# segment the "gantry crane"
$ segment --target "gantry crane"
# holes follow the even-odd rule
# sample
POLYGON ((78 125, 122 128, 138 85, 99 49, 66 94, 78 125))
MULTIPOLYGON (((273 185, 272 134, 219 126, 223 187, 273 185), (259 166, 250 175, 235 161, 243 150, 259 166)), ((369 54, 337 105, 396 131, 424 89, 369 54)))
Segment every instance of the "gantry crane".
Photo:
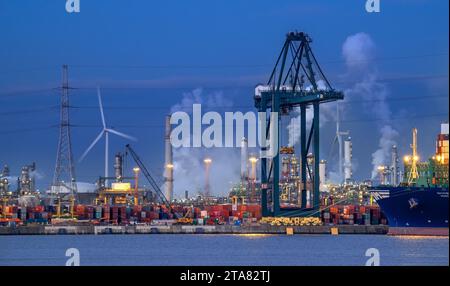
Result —
MULTIPOLYGON (((280 165, 279 158, 280 144, 276 144, 276 149, 271 158, 261 157, 261 190, 262 196, 261 200, 263 216, 296 216, 319 215, 318 210, 320 206, 319 181, 319 104, 344 99, 344 93, 334 90, 323 73, 310 47, 311 39, 305 32, 289 32, 266 86, 256 90, 254 99, 255 105, 259 112, 265 113, 266 129, 265 139, 270 142, 272 140, 280 141, 279 133, 277 138, 270 138, 272 128, 270 124, 275 124, 279 131, 279 116, 272 117, 273 113, 278 114, 286 114, 295 107, 300 107, 301 180, 301 204, 300 209, 292 210, 284 210, 280 209, 279 171, 280 165), (312 208, 306 208, 306 191, 307 171, 313 183, 313 201, 312 208), (314 118, 307 138, 306 109, 312 106, 314 118), (313 142, 313 173, 307 163, 307 157, 310 147, 313 142), (276 118, 276 122, 271 122, 272 118, 276 118)), ((261 152, 267 152, 267 146, 261 146, 261 152)))

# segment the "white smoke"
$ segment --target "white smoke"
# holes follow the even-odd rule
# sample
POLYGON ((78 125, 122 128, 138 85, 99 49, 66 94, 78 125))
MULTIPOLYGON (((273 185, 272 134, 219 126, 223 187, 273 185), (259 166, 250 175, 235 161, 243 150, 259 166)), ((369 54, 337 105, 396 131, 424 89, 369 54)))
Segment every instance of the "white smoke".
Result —
POLYGON ((30 171, 29 175, 31 176, 29 177, 35 178, 37 180, 41 180, 45 178, 45 175, 39 171, 37 170, 33 170, 35 171, 30 171))
MULTIPOLYGON (((184 192, 187 190, 190 196, 201 193, 203 193, 205 184, 205 168, 203 160, 207 157, 213 159, 210 168, 210 190, 212 195, 224 195, 228 193, 233 183, 239 182, 240 174, 240 148, 191 148, 181 147, 173 149, 174 181, 174 194, 179 197, 184 196, 184 192)), ((219 91, 206 94, 200 87, 190 92, 184 93, 181 102, 175 105, 171 108, 171 112, 182 111, 192 114, 192 105, 198 103, 202 104, 202 113, 210 111, 215 111, 220 113, 226 108, 232 107, 233 103, 224 97, 222 91, 219 91)))
POLYGON ((373 180, 377 175, 377 171, 376 167, 382 165, 386 165, 386 161, 390 156, 390 151, 393 145, 397 144, 394 139, 400 134, 389 125, 386 125, 381 128, 380 133, 381 133, 381 137, 379 141, 379 149, 372 154, 372 164, 374 167, 371 175, 373 180))
POLYGON ((390 150, 392 145, 396 144, 395 138, 398 136, 398 132, 390 125, 391 111, 389 106, 386 101, 389 95, 389 91, 385 84, 381 83, 378 78, 378 74, 373 61, 376 49, 376 46, 370 36, 365 33, 358 33, 346 38, 342 48, 342 52, 348 71, 347 77, 358 81, 353 86, 345 91, 346 98, 352 98, 352 100, 358 97, 365 100, 364 108, 373 114, 376 119, 380 121, 379 128, 380 138, 379 143, 379 147, 372 155, 372 163, 373 167, 371 176, 373 180, 377 175, 377 167, 380 165, 386 165, 390 157, 390 150))
MULTIPOLYGON (((293 111, 294 116, 290 118, 289 123, 286 128, 288 132, 289 136, 288 141, 288 146, 294 146, 299 142, 300 138, 300 107, 295 107, 293 111)), ((320 117, 319 126, 322 127, 324 123, 325 123, 331 120, 335 120, 336 115, 334 111, 336 105, 328 103, 329 104, 320 104, 320 117)), ((313 118, 313 110, 312 106, 306 110, 306 124, 308 130, 311 125, 313 118)), ((326 86, 324 80, 318 80, 317 85, 319 90, 326 90, 326 86)), ((309 90, 313 87, 309 86, 304 89, 309 90)))
POLYGON ((342 48, 342 53, 345 60, 346 65, 350 71, 354 71, 361 70, 366 71, 372 63, 376 49, 375 44, 369 35, 365 33, 357 33, 357 34, 349 36, 345 41, 342 48))

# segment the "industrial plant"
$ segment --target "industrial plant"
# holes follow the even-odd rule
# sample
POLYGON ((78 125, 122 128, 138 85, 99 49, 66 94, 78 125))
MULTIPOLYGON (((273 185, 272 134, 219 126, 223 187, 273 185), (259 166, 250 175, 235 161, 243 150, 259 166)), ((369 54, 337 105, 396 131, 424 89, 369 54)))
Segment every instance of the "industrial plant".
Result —
POLYGON ((261 156, 268 147, 262 147, 256 152, 249 151, 247 138, 241 138, 240 155, 240 177, 224 196, 216 196, 211 188, 211 170, 214 158, 206 156, 203 160, 204 172, 204 186, 201 192, 186 190, 182 196, 174 195, 174 186, 177 182, 171 137, 172 127, 170 114, 160 120, 165 127, 164 140, 164 162, 159 162, 163 170, 162 179, 151 172, 137 151, 140 147, 137 139, 108 126, 102 102, 101 87, 96 88, 102 129, 79 159, 83 160, 100 140, 104 138, 104 172, 95 183, 84 185, 77 180, 74 155, 72 151, 73 138, 71 134, 69 80, 68 65, 63 66, 60 93, 60 112, 59 135, 53 182, 46 191, 38 191, 35 184, 35 172, 40 166, 33 162, 19 170, 12 170, 5 164, 0 176, 0 223, 12 229, 28 225, 104 225, 109 226, 150 225, 176 225, 287 226, 328 226, 327 230, 344 225, 355 227, 352 231, 366 233, 386 232, 385 229, 371 229, 364 226, 418 226, 448 227, 448 162, 449 154, 448 123, 443 123, 436 141, 436 152, 427 160, 420 161, 418 130, 412 129, 411 152, 400 159, 397 145, 391 145, 391 163, 378 166, 378 178, 358 182, 354 177, 353 147, 351 131, 341 131, 338 107, 337 110, 336 132, 332 147, 337 146, 339 181, 332 181, 329 176, 330 162, 320 151, 320 109, 325 105, 343 100, 345 92, 334 89, 314 56, 310 35, 302 32, 289 32, 266 84, 257 84, 253 97, 255 112, 266 114, 264 123, 270 128, 264 138, 269 142, 276 142, 277 149, 273 157, 261 156), (414 209, 415 203, 421 207, 420 213, 405 219, 391 204, 383 201, 389 198, 389 192, 403 192, 417 189, 430 194, 447 194, 432 199, 440 202, 434 205, 443 208, 447 201, 447 212, 441 210, 424 215, 423 210, 429 211, 430 199, 424 196, 409 202, 414 209), (299 110, 300 120, 299 148, 282 144, 272 133, 275 126, 280 130, 281 119, 274 121, 270 113, 275 112, 281 117, 291 117, 293 110, 299 110), (122 150, 110 150, 108 142, 118 135, 130 142, 122 150), (109 157, 114 151, 114 162, 111 167, 109 157), (311 121, 306 119, 307 111, 313 114, 311 121), (113 176, 108 170, 113 167, 113 176))

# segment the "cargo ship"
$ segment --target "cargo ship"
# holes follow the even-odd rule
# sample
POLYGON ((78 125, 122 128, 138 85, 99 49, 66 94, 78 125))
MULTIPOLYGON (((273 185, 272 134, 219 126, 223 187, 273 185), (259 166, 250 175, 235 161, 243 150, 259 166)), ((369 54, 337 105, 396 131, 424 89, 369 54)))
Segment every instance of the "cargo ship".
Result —
MULTIPOLYGON (((382 166, 380 176, 381 184, 370 188, 371 195, 387 218, 388 222, 393 234, 441 234, 448 235, 449 198, 448 193, 449 161, 449 124, 445 123, 441 125, 441 133, 437 136, 436 145, 436 154, 424 162, 420 162, 419 156, 417 152, 417 129, 413 129, 413 134, 412 155, 408 155, 404 157, 404 174, 401 183, 396 185, 392 184, 393 177, 397 175, 395 162, 388 168, 382 166), (390 183, 385 179, 389 176, 392 178, 390 183)), ((393 161, 397 159, 393 156, 393 161)))

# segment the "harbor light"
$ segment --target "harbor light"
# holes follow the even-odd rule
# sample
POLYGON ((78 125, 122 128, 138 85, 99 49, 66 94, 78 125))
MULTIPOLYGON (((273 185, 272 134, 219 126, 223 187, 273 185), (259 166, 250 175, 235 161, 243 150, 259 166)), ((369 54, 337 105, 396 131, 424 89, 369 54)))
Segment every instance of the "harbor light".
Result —
POLYGON ((250 157, 249 160, 251 163, 255 163, 259 160, 255 157, 250 157))

